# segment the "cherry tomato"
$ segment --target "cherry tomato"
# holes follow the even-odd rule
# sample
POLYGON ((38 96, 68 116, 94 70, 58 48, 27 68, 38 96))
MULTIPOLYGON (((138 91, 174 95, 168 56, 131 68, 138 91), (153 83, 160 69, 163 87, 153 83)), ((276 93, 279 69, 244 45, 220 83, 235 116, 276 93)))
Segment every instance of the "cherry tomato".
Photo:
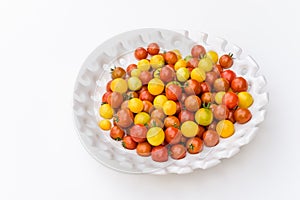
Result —
POLYGON ((228 120, 223 120, 219 121, 216 127, 216 130, 219 135, 223 138, 227 138, 233 135, 235 131, 234 126, 232 122, 228 120))
POLYGON ((200 85, 201 90, 203 93, 208 92, 212 91, 211 90, 211 86, 206 82, 201 82, 200 85))
POLYGON ((108 103, 107 98, 108 100, 108 95, 109 97, 112 92, 107 92, 103 94, 102 99, 102 103, 108 103))
POLYGON ((201 139, 202 138, 204 131, 205 133, 205 128, 203 126, 199 125, 198 126, 198 132, 196 136, 200 138, 201 139))
POLYGON ((130 128, 129 132, 132 139, 133 140, 136 142, 142 142, 146 141, 146 135, 148 130, 147 129, 144 125, 138 124, 136 124, 130 128))
POLYGON ((203 135, 203 141, 205 145, 205 146, 210 147, 216 146, 219 142, 219 137, 218 133, 214 130, 208 130, 204 132, 203 135))
POLYGON ((193 112, 197 111, 200 108, 201 104, 201 100, 198 96, 194 95, 191 95, 187 97, 184 102, 185 108, 190 111, 193 112))
POLYGON ((197 58, 191 58, 187 63, 187 67, 189 68, 193 68, 191 69, 198 67, 199 59, 197 58))
POLYGON ((166 93, 166 97, 170 100, 176 101, 181 99, 182 94, 182 90, 181 87, 175 84, 170 84, 166 87, 165 91, 166 93))
POLYGON ((159 45, 156 43, 150 43, 147 48, 147 52, 151 55, 155 55, 159 53, 160 49, 159 45))
POLYGON ((219 78, 215 80, 214 84, 214 88, 216 92, 223 91, 228 91, 229 87, 230 87, 229 83, 226 79, 222 78, 219 78))
POLYGON ((194 121, 195 117, 194 119, 194 113, 187 110, 183 110, 179 113, 178 117, 181 123, 188 121, 194 121))
POLYGON ((250 93, 246 92, 241 92, 239 93, 238 94, 239 101, 238 106, 241 108, 246 108, 250 107, 253 103, 254 99, 253 101, 253 98, 250 93))
POLYGON ((135 58, 139 60, 146 59, 148 55, 148 52, 142 47, 140 47, 136 49, 134 53, 135 58))
POLYGON ((213 114, 216 119, 219 120, 223 120, 228 118, 229 116, 229 108, 228 110, 227 106, 223 105, 218 105, 218 107, 217 105, 213 111, 213 114))
POLYGON ((201 90, 200 83, 198 81, 191 79, 187 80, 184 84, 184 92, 188 95, 196 95, 200 94, 201 90))
POLYGON ((119 126, 113 126, 111 130, 110 131, 110 137, 115 140, 119 140, 118 141, 123 139, 125 133, 124 132, 119 126))
POLYGON ((130 100, 125 100, 121 105, 121 109, 127 109, 128 107, 128 101, 130 100))
POLYGON ((148 87, 149 86, 146 85, 142 86, 142 88, 140 90, 136 91, 138 94, 139 95, 144 91, 148 91, 148 87))
POLYGON ((188 95, 184 93, 183 92, 180 100, 180 102, 184 102, 188 95))
POLYGON ((142 85, 147 85, 148 83, 153 77, 152 73, 148 71, 141 71, 140 75, 139 76, 140 81, 141 79, 142 85))
POLYGON ((161 146, 156 146, 152 148, 151 155, 152 160, 158 162, 166 162, 168 159, 168 150, 165 146, 159 145, 161 146))
POLYGON ((112 71, 111 74, 112 79, 120 78, 124 78, 126 74, 126 72, 123 68, 119 67, 117 67, 110 70, 112 71))
POLYGON ((152 103, 149 101, 145 100, 141 102, 143 102, 143 111, 147 113, 151 113, 154 109, 154 107, 152 103))
POLYGON ((216 130, 216 127, 217 123, 218 122, 214 121, 208 126, 207 125, 207 130, 216 130))
POLYGON ((248 89, 248 84, 246 80, 242 77, 236 77, 236 78, 232 80, 231 85, 232 90, 235 92, 240 92, 247 91, 248 89))
POLYGON ((228 120, 232 122, 233 123, 237 122, 236 121, 234 117, 234 114, 235 110, 229 110, 229 115, 227 119, 228 120))
POLYGON ((177 128, 173 127, 168 127, 165 131, 165 141, 170 144, 176 144, 180 142, 181 140, 182 135, 181 131, 177 128))
POLYGON ((238 108, 234 113, 234 119, 235 119, 237 123, 242 124, 247 123, 252 117, 252 115, 250 111, 248 110, 250 109, 244 108, 238 108))
POLYGON ((128 65, 128 67, 126 69, 127 74, 130 75, 131 75, 131 71, 134 69, 137 69, 137 65, 135 64, 132 64, 128 65))
POLYGON ((206 53, 206 51, 204 47, 200 45, 194 45, 191 50, 191 55, 195 58, 199 58, 205 55, 206 53))
POLYGON ((226 79, 227 80, 230 85, 232 81, 232 80, 236 78, 236 76, 235 72, 234 72, 231 70, 226 70, 222 72, 220 73, 222 74, 220 74, 222 78, 226 79))
POLYGON ((214 102, 214 94, 210 92, 206 92, 201 95, 201 99, 203 103, 209 103, 214 102))
POLYGON ((206 73, 206 77, 205 82, 206 82, 210 85, 213 85, 215 81, 218 77, 218 74, 216 72, 212 71, 206 73))
POLYGON ((207 126, 211 124, 213 120, 213 114, 211 110, 207 108, 200 108, 195 114, 195 120, 198 124, 203 126, 207 126))
POLYGON ((219 76, 223 70, 223 68, 218 64, 216 64, 213 68, 212 72, 213 71, 216 72, 218 75, 219 76))
POLYGON ((152 147, 148 142, 141 142, 143 143, 138 143, 136 149, 137 154, 141 156, 149 156, 151 155, 151 151, 152 147))
POLYGON ((165 118, 164 121, 164 125, 166 128, 171 127, 179 128, 180 127, 180 123, 179 119, 175 116, 169 116, 165 118))
POLYGON ((120 109, 114 117, 114 122, 119 126, 123 128, 126 128, 130 126, 133 122, 133 113, 128 109, 120 109))
POLYGON ((193 121, 185 121, 187 122, 183 122, 180 129, 183 135, 184 136, 189 138, 194 137, 198 134, 198 125, 193 121))
POLYGON ((123 147, 127 149, 132 150, 136 148, 137 147, 137 143, 133 140, 131 136, 127 135, 123 138, 122 145, 123 147))
POLYGON ((116 108, 120 107, 123 102, 123 95, 121 93, 117 92, 112 92, 107 98, 107 102, 110 106, 111 105, 112 108, 116 108))
POLYGON ((151 118, 149 122, 148 121, 147 126, 148 128, 157 127, 163 128, 164 126, 164 124, 160 119, 156 118, 151 118))
POLYGON ((143 100, 147 100, 148 101, 153 102, 154 98, 154 96, 147 90, 142 91, 139 95, 139 99, 143 100))
POLYGON ((238 104, 238 97, 235 93, 231 92, 226 92, 224 96, 223 95, 222 103, 227 106, 227 108, 231 109, 235 108, 238 104))
POLYGON ((181 111, 182 107, 182 103, 178 101, 174 102, 176 103, 176 113, 174 114, 178 115, 181 111))
POLYGON ((186 148, 181 144, 177 144, 173 145, 170 149, 170 155, 173 159, 178 160, 184 158, 186 155, 186 148))
POLYGON ((164 120, 165 116, 165 115, 162 109, 156 109, 152 111, 151 114, 151 118, 157 118, 161 120, 164 120))
POLYGON ((125 98, 127 100, 129 100, 133 98, 138 98, 138 94, 134 91, 130 91, 126 93, 125 98))
POLYGON ((111 88, 111 84, 112 80, 111 80, 107 83, 106 88, 107 93, 108 92, 112 92, 111 88))
POLYGON ((196 137, 188 139, 188 141, 186 143, 186 147, 189 153, 194 154, 201 152, 203 148, 203 142, 200 138, 196 137))
POLYGON ((162 67, 160 73, 160 79, 166 83, 167 83, 174 80, 176 76, 174 69, 171 68, 171 67, 167 65, 167 66, 162 67))
POLYGON ((174 65, 177 61, 178 60, 177 56, 174 52, 170 51, 168 51, 165 55, 164 57, 166 62, 169 64, 170 64, 174 65))
POLYGON ((219 62, 222 68, 226 69, 231 67, 233 64, 232 54, 228 54, 230 55, 222 55, 219 60, 219 62))

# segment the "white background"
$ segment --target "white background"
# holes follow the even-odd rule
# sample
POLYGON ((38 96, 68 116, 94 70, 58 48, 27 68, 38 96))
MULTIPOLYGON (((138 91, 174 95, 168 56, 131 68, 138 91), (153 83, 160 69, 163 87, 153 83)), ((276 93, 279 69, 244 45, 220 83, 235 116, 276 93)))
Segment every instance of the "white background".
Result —
POLYGON ((296 1, 257 0, 243 1, 228 0, 224 1, 175 1, 115 1, 33 0, 22 1, 0 0, 0 7, 0 118, 0 155, 0 199, 74 199, 168 199, 172 197, 181 199, 299 199, 300 169, 299 92, 299 74, 300 30, 299 23, 300 15, 296 1), (233 158, 225 160, 217 166, 204 171, 200 170, 188 175, 173 175, 159 176, 122 174, 107 168, 96 162, 83 148, 75 132, 72 115, 72 95, 74 82, 81 65, 90 52, 105 40, 122 32, 143 27, 155 27, 175 29, 197 29, 214 36, 221 36, 245 49, 260 65, 262 74, 267 78, 270 101, 268 108, 268 114, 255 139, 233 158))

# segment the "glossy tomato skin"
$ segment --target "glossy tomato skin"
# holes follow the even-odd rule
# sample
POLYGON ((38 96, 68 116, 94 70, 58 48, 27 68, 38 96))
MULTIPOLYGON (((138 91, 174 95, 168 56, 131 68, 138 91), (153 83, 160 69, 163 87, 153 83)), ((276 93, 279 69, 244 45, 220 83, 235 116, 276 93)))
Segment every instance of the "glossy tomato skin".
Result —
POLYGON ((144 105, 143 111, 150 114, 154 109, 154 108, 153 104, 149 101, 145 100, 143 100, 143 107, 144 105))
POLYGON ((216 79, 219 77, 217 73, 213 71, 209 71, 211 72, 206 73, 206 77, 205 82, 206 82, 210 85, 213 85, 216 79))
POLYGON ((201 139, 203 135, 203 134, 205 131, 206 130, 203 126, 199 125, 198 126, 198 132, 196 136, 200 138, 201 139))
POLYGON ((232 70, 223 70, 225 71, 221 72, 221 77, 225 79, 229 82, 230 85, 233 79, 234 80, 236 77, 235 71, 234 73, 232 70))
POLYGON ((177 144, 173 145, 170 149, 170 155, 173 159, 178 160, 184 158, 186 155, 186 148, 181 144, 177 144))
POLYGON ((223 69, 219 64, 218 64, 217 64, 214 66, 212 71, 216 72, 218 75, 219 77, 221 73, 222 73, 223 69))
POLYGON ((113 126, 110 131, 110 137, 115 140, 119 140, 118 141, 123 139, 125 132, 118 126, 113 126))
POLYGON ((165 90, 166 92, 166 97, 170 100, 176 101, 181 99, 182 94, 182 90, 180 86, 175 84, 171 84, 167 86, 165 90))
POLYGON ((234 114, 235 110, 229 110, 229 115, 227 119, 228 120, 232 122, 233 123, 237 122, 236 121, 234 117, 234 114))
POLYGON ((173 127, 168 127, 165 131, 165 141, 170 144, 176 144, 180 142, 181 140, 182 135, 181 131, 177 128, 173 127))
POLYGON ((179 113, 178 117, 181 123, 185 122, 186 121, 194 121, 194 113, 187 110, 183 110, 179 113))
POLYGON ((139 76, 139 78, 142 82, 142 85, 147 85, 149 81, 153 78, 153 74, 151 72, 147 71, 142 71, 139 76))
POLYGON ((207 130, 216 130, 217 122, 218 121, 213 121, 207 128, 207 130))
POLYGON ((218 105, 214 108, 213 112, 213 116, 214 114, 215 119, 219 120, 223 120, 228 118, 229 116, 229 110, 226 105, 224 105, 220 104, 222 105, 218 105))
POLYGON ((148 91, 148 89, 147 85, 143 85, 140 90, 137 91, 138 95, 139 95, 144 91, 148 91))
POLYGON ((171 127, 179 128, 180 127, 180 123, 179 119, 175 116, 169 116, 165 118, 164 121, 164 125, 166 128, 171 127))
POLYGON ((200 108, 201 104, 201 100, 198 96, 194 95, 191 95, 187 97, 184 102, 185 108, 190 111, 193 112, 197 111, 200 108))
POLYGON ((147 52, 151 55, 157 55, 159 53, 160 49, 159 45, 156 43, 150 43, 147 48, 147 52))
POLYGON ((124 78, 126 75, 126 71, 121 67, 117 67, 113 69, 112 70, 111 75, 112 79, 120 78, 124 78))
POLYGON ((229 83, 226 79, 222 78, 219 78, 215 80, 214 83, 214 88, 216 92, 224 91, 228 91, 229 87, 230 87, 229 83))
POLYGON ((123 95, 121 93, 117 92, 112 92, 107 98, 107 102, 110 106, 111 105, 112 108, 119 108, 123 102, 123 95))
POLYGON ((126 128, 130 126, 133 122, 133 113, 128 109, 120 109, 114 117, 114 121, 116 124, 122 128, 126 128))
POLYGON ((233 92, 226 92, 224 96, 223 95, 222 103, 227 106, 228 109, 232 109, 235 108, 238 104, 238 96, 233 92))
POLYGON ((169 66, 168 65, 163 67, 162 66, 160 73, 160 78, 163 82, 167 83, 172 81, 175 80, 176 75, 174 69, 173 69, 169 66))
POLYGON ((148 52, 143 47, 139 47, 135 50, 134 54, 135 58, 139 60, 144 59, 146 59, 148 55, 148 52))
POLYGON ((191 58, 187 63, 187 68, 193 68, 191 69, 198 67, 199 59, 197 58, 191 58))
POLYGON ((231 56, 229 55, 222 55, 219 60, 219 62, 222 68, 226 69, 231 67, 233 64, 233 60, 231 56))
POLYGON ((132 138, 135 142, 142 142, 146 141, 146 136, 148 129, 143 125, 137 124, 133 126, 132 126, 129 131, 129 133, 132 138))
POLYGON ((251 120, 252 116, 251 111, 250 113, 249 109, 245 108, 238 108, 234 113, 234 119, 235 119, 237 123, 241 124, 245 124, 246 123, 250 120, 251 120))
POLYGON ((151 155, 152 160, 158 162, 166 162, 168 159, 168 150, 165 146, 159 145, 161 146, 156 146, 152 148, 151 155))
POLYGON ((152 111, 151 114, 151 118, 157 118, 161 120, 164 120, 165 119, 165 115, 163 110, 161 109, 156 109, 152 111))
POLYGON ((177 56, 174 52, 170 51, 168 51, 165 55, 164 57, 166 62, 169 64, 174 65, 177 61, 178 60, 177 56))
POLYGON ((108 103, 108 95, 109 97, 112 92, 107 92, 103 94, 102 99, 102 103, 108 103))
POLYGON ((200 138, 196 137, 188 139, 186 143, 186 147, 189 153, 194 154, 201 152, 203 148, 203 142, 200 138))
POLYGON ((148 121, 147 126, 149 129, 153 127, 158 127, 163 128, 164 127, 164 123, 162 122, 163 121, 157 118, 151 118, 149 122, 148 121))
POLYGON ((147 100, 145 101, 153 102, 154 98, 154 96, 147 90, 142 91, 139 95, 139 99, 143 100, 141 101, 147 100))
POLYGON ((201 99, 203 103, 210 103, 214 102, 214 94, 210 92, 206 92, 201 95, 201 99))
POLYGON ((206 82, 202 82, 201 81, 200 86, 202 93, 209 92, 211 91, 211 86, 206 82))
POLYGON ((131 71, 134 69, 137 69, 137 65, 135 64, 131 64, 127 66, 126 71, 128 75, 131 75, 131 71))
POLYGON ((236 77, 236 78, 232 80, 231 85, 232 90, 235 92, 240 92, 247 91, 248 89, 248 84, 246 80, 242 77, 236 77))
POLYGON ((123 138, 122 145, 123 147, 127 149, 132 150, 136 148, 137 144, 132 138, 131 136, 127 135, 123 138))
POLYGON ((205 146, 210 147, 216 146, 219 142, 219 137, 218 133, 214 130, 208 130, 204 132, 203 135, 203 141, 205 145, 205 146))
POLYGON ((107 83, 106 88, 107 93, 108 92, 112 92, 111 88, 111 84, 112 80, 111 80, 107 83))
POLYGON ((184 92, 188 95, 196 95, 200 94, 201 90, 200 83, 198 81, 191 79, 187 80, 184 84, 184 92))
POLYGON ((196 45, 192 47, 191 52, 192 57, 197 58, 199 58, 205 55, 206 53, 206 52, 205 48, 201 45, 196 45))
POLYGON ((151 151, 152 147, 148 142, 141 142, 143 143, 138 143, 136 149, 136 151, 138 155, 146 157, 151 155, 151 151))

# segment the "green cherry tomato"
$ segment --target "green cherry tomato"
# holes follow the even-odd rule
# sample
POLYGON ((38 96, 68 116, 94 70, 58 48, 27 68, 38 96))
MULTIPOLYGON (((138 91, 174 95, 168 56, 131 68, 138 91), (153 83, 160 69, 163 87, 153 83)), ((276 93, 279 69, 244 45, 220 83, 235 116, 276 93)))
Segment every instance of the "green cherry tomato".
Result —
POLYGON ((195 116, 195 120, 198 124, 203 126, 207 126, 211 124, 213 120, 213 114, 211 110, 207 108, 201 108, 196 112, 195 116))

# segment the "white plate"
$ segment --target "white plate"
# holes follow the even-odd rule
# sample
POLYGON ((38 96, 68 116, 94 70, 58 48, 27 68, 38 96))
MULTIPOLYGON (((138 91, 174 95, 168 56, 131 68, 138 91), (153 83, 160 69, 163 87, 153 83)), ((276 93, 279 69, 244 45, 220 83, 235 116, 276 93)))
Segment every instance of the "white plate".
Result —
POLYGON ((265 106, 268 102, 268 96, 264 89, 266 82, 265 78, 258 74, 258 67, 255 61, 249 56, 243 56, 241 49, 234 45, 227 43, 227 41, 219 38, 208 38, 207 34, 199 32, 181 31, 176 31, 160 29, 139 29, 117 35, 106 41, 93 51, 83 64, 76 81, 74 91, 74 102, 73 107, 76 127, 81 141, 84 146, 87 150, 96 160, 105 165, 116 170, 129 173, 142 173, 161 174, 174 173, 181 174, 193 172, 196 169, 206 169, 220 163, 222 158, 229 158, 238 153, 241 147, 251 141, 255 135, 258 129, 258 125, 264 120, 266 110, 265 106), (236 131, 234 135, 226 139, 221 139, 218 145, 211 148, 205 147, 201 153, 194 155, 189 154, 183 159, 174 161, 171 157, 167 162, 159 163, 152 161, 150 157, 144 157, 138 156, 134 150, 127 150, 122 147, 120 142, 112 140, 109 136, 109 132, 101 131, 97 125, 97 123, 100 119, 98 112, 99 105, 101 104, 101 97, 105 90, 106 83, 110 80, 110 68, 115 65, 126 67, 132 63, 136 63, 133 53, 136 48, 140 46, 146 47, 150 42, 156 42, 164 49, 180 49, 182 55, 189 55, 191 47, 197 43, 202 45, 208 50, 214 50, 220 55, 231 52, 235 56, 234 64, 232 68, 237 74, 246 78, 249 84, 249 91, 252 95, 254 99, 254 104, 250 107, 253 117, 248 123, 243 125, 235 124, 236 131))

